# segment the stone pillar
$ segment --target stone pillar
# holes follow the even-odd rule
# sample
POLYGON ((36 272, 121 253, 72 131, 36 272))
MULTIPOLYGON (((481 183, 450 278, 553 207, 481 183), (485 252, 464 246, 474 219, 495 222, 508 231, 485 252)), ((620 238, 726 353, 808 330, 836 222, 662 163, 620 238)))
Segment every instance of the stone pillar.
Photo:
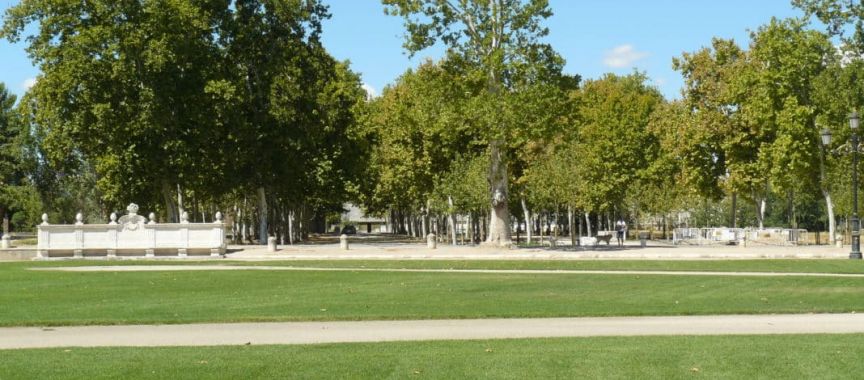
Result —
POLYGON ((342 234, 340 237, 340 248, 343 250, 348 250, 349 248, 348 236, 346 234, 342 234))
POLYGON ((427 248, 431 249, 435 249, 437 248, 437 244, 436 235, 433 233, 429 233, 427 236, 427 248))
POLYGON ((0 248, 4 249, 8 249, 11 248, 11 242, 8 233, 4 233, 3 237, 2 235, 2 240, 0 240, 0 248))
POLYGON ((114 249, 108 249, 107 252, 107 258, 110 259, 116 258, 116 250, 114 249))
POLYGON ((267 242, 267 252, 273 253, 272 252, 277 252, 277 241, 276 237, 272 236, 269 236, 267 242))

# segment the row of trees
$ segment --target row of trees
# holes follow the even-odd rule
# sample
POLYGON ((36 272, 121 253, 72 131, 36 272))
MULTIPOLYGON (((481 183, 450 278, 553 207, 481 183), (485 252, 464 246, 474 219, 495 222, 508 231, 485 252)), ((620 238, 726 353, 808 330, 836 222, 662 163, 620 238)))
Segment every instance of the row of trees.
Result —
POLYGON ((556 219, 566 209, 570 229, 585 215, 585 232, 590 234, 592 221, 622 217, 637 221, 646 215, 666 216, 675 211, 688 211, 706 223, 765 226, 765 221, 819 229, 823 219, 834 237, 835 213, 849 215, 848 155, 831 154, 847 139, 846 114, 861 105, 862 48, 864 41, 859 29, 864 7, 837 1, 796 0, 793 4, 829 26, 827 33, 810 28, 806 19, 774 20, 752 32, 747 48, 732 40, 715 38, 710 46, 674 59, 673 66, 686 78, 681 100, 665 101, 644 74, 611 75, 582 83, 561 73, 561 59, 539 39, 546 34, 539 21, 551 14, 545 1, 452 2, 431 0, 427 1, 385 1, 390 10, 406 18, 407 48, 412 52, 441 40, 449 47, 447 58, 437 63, 428 62, 406 73, 373 104, 369 129, 377 144, 371 162, 376 178, 364 202, 374 210, 398 208, 398 216, 425 226, 426 215, 467 214, 490 225, 487 241, 506 245, 494 223, 512 213, 526 225, 537 226, 534 210, 556 219), (818 136, 821 127, 833 129, 836 145, 823 149, 818 136), (528 20, 523 37, 511 39, 512 26, 528 20), (721 207, 724 217, 708 217, 711 208, 721 207), (840 34, 843 44, 836 48, 830 38, 840 34), (741 213, 738 199, 753 208, 741 213), (842 34, 847 28, 856 31, 851 37, 842 34), (492 199, 492 213, 484 212, 492 199), (508 178, 502 192, 502 175, 508 178))
POLYGON ((777 223, 814 228, 825 214, 833 233, 834 215, 850 213, 846 155, 831 154, 847 139, 846 114, 864 102, 862 47, 864 39, 859 31, 864 7, 839 1, 796 0, 792 3, 829 26, 825 33, 811 28, 805 19, 774 20, 752 32, 746 49, 733 40, 714 39, 708 47, 674 58, 673 65, 686 78, 681 100, 667 101, 642 72, 586 80, 563 72, 564 60, 543 39, 548 33, 542 22, 552 14, 546 0, 383 0, 385 12, 405 19, 407 51, 412 54, 439 42, 447 46, 445 58, 408 70, 378 98, 369 100, 347 62, 335 61, 320 44, 321 22, 330 15, 318 0, 245 0, 203 3, 189 0, 119 2, 104 0, 71 3, 59 0, 24 0, 7 12, 0 37, 18 41, 28 25, 38 24, 38 32, 27 38, 28 52, 43 73, 20 102, 0 90, 3 188, 0 210, 31 226, 42 209, 61 212, 51 218, 66 220, 81 210, 97 221, 133 200, 158 211, 162 220, 176 220, 182 208, 199 221, 219 208, 235 221, 238 235, 264 240, 269 233, 293 242, 311 229, 321 230, 327 213, 339 212, 344 201, 357 201, 371 213, 384 214, 418 235, 444 225, 455 240, 455 214, 468 218, 472 236, 496 245, 509 245, 515 219, 538 230, 541 219, 587 233, 622 216, 635 223, 648 215, 664 217, 683 210, 707 224, 777 223), (836 144, 823 151, 817 134, 822 126, 833 129, 836 144))
POLYGON ((81 178, 86 192, 71 197, 85 200, 72 206, 96 220, 134 200, 146 210, 158 210, 162 220, 178 220, 181 209, 188 209, 197 221, 221 208, 243 224, 243 234, 251 238, 252 215, 257 216, 258 236, 263 242, 269 232, 281 235, 284 240, 298 238, 312 226, 315 216, 337 209, 353 194, 367 149, 355 132, 366 95, 358 75, 350 70, 348 63, 334 60, 320 44, 321 22, 329 16, 326 6, 315 0, 161 1, 123 1, 101 0, 72 3, 60 0, 24 0, 7 11, 0 36, 17 42, 31 24, 39 30, 27 39, 27 51, 42 73, 16 110, 33 141, 35 166, 26 174, 42 189, 44 209, 61 211, 69 219, 75 212, 59 204, 70 187, 67 177, 81 178))

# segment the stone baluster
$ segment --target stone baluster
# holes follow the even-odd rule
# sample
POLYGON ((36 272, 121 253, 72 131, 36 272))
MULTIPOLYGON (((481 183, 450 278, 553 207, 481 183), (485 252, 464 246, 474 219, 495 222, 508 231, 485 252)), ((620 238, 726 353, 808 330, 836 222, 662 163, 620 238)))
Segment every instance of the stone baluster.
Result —
POLYGON ((75 226, 77 227, 75 230, 75 248, 73 251, 73 258, 83 258, 84 235, 83 231, 80 227, 84 225, 83 220, 84 218, 82 213, 78 212, 75 216, 75 226))

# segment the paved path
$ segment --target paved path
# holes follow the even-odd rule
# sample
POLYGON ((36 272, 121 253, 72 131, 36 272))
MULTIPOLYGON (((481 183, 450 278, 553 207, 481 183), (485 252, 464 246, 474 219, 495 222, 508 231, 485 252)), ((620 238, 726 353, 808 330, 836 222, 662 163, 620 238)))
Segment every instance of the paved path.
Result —
POLYGON ((623 248, 601 245, 595 248, 560 246, 554 249, 547 248, 533 248, 505 249, 462 245, 454 246, 442 244, 436 249, 428 249, 425 244, 415 243, 388 243, 382 242, 368 243, 359 238, 357 243, 350 243, 350 250, 341 250, 337 244, 279 246, 278 252, 267 252, 266 246, 228 246, 231 251, 226 257, 235 260, 589 260, 593 259, 616 260, 628 259, 667 260, 734 259, 804 259, 821 258, 848 259, 849 249, 823 245, 817 246, 688 246, 684 245, 676 246, 660 242, 652 242, 646 247, 640 247, 637 242, 628 242, 623 248))
POLYGON ((615 336, 684 335, 812 334, 819 333, 864 333, 864 314, 797 314, 793 315, 751 315, 583 318, 498 319, 394 321, 328 322, 248 323, 211 324, 54 327, 50 328, 28 327, 0 328, 0 349, 66 347, 131 346, 193 346, 259 344, 302 344, 434 340, 615 336))
POLYGON ((687 276, 723 276, 746 277, 831 277, 864 278, 864 274, 824 273, 784 272, 730 272, 708 271, 661 271, 639 270, 521 270, 517 269, 509 270, 487 269, 414 269, 392 268, 342 268, 320 267, 266 266, 214 265, 146 265, 116 266, 105 266, 51 267, 34 267, 29 270, 46 271, 83 272, 122 272, 145 271, 219 271, 242 270, 275 271, 326 271, 349 272, 398 272, 421 273, 478 273, 501 274, 547 274, 551 275, 572 274, 644 275, 687 276))

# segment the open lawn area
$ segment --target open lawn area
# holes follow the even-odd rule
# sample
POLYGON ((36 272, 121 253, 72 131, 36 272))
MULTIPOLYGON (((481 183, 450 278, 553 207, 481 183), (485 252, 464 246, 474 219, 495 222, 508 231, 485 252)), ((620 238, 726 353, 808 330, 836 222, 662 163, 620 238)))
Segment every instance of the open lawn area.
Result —
POLYGON ((527 378, 645 378, 668 379, 717 378, 730 379, 781 378, 809 378, 830 379, 859 378, 864 369, 864 362, 854 354, 864 343, 864 335, 842 335, 720 336, 674 337, 587 338, 414 342, 293 346, 167 347, 153 348, 72 348, 0 351, 0 379, 42 379, 55 378, 102 379, 132 378, 143 379, 260 378, 348 378, 353 379, 426 378, 447 379, 470 378, 522 379, 527 378))
MULTIPOLYGON (((115 324, 156 324, 205 322, 416 319, 671 315, 837 312, 864 311, 864 278, 792 277, 658 276, 654 275, 449 273, 273 271, 100 272, 81 273, 30 271, 30 267, 102 265, 97 261, 0 263, 0 326, 115 324)), ((544 269, 608 269, 729 270, 862 273, 861 262, 841 260, 802 261, 755 260, 751 261, 686 261, 474 262, 405 261, 252 263, 228 263, 224 264, 358 267, 544 269)), ((103 264, 176 264, 170 262, 124 261, 103 264)))

